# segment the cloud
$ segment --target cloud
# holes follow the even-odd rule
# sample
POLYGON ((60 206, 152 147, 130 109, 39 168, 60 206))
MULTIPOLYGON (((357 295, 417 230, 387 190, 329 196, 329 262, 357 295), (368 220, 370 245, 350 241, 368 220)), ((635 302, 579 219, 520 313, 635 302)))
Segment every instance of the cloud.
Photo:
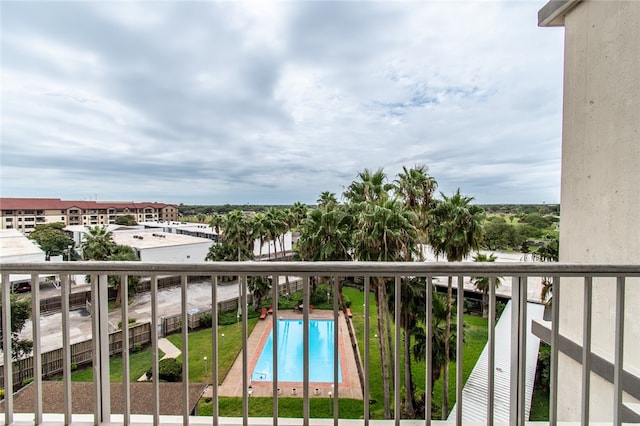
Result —
POLYGON ((558 202, 562 76, 562 31, 536 27, 538 2, 97 2, 39 2, 3 3, 2 26, 2 196, 85 198, 98 193, 101 199, 198 203, 312 203, 323 190, 340 194, 361 169, 384 167, 391 180, 403 165, 426 164, 442 190, 451 194, 457 187, 480 202, 558 202))

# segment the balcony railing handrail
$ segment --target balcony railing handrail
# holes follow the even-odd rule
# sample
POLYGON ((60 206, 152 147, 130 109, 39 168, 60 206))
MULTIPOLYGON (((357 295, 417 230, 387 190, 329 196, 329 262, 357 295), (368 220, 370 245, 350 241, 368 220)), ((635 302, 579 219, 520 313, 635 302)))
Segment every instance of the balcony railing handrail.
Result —
MULTIPOLYGON (((625 283, 637 285, 639 280, 625 280, 630 277, 640 277, 640 264, 602 264, 523 262, 499 262, 493 263, 459 262, 213 262, 186 263, 176 262, 116 262, 106 261, 44 262, 0 262, 3 288, 8 288, 10 275, 30 274, 32 282, 37 282, 39 275, 60 275, 61 285, 63 345, 64 413, 65 424, 72 421, 71 392, 70 290, 72 275, 90 275, 91 289, 95 419, 97 423, 111 420, 111 395, 109 385, 107 275, 120 275, 125 297, 128 292, 126 275, 151 276, 151 339, 154 377, 158 377, 158 278, 164 275, 180 275, 180 312, 182 325, 188 323, 187 285, 189 276, 211 276, 212 327, 218 326, 217 284, 219 276, 238 276, 238 306, 248 306, 247 277, 271 275, 276 283, 283 276, 300 276, 303 284, 302 322, 309 325, 311 276, 333 277, 329 284, 335 295, 339 290, 339 277, 363 277, 364 294, 370 293, 374 277, 395 277, 394 300, 401 300, 401 283, 403 277, 426 277, 425 286, 435 277, 456 276, 458 289, 464 285, 464 277, 491 277, 488 300, 490 314, 488 347, 495 349, 496 277, 512 277, 511 337, 509 345, 511 353, 509 414, 511 424, 525 424, 525 369, 528 326, 527 288, 530 277, 548 277, 556 289, 561 285, 560 278, 579 277, 584 279, 584 304, 591 309, 593 277, 615 277, 606 281, 615 286, 616 302, 613 332, 616 337, 615 352, 611 362, 614 369, 611 381, 614 391, 614 424, 620 424, 622 418, 625 369, 623 359, 625 320, 625 283)), ((455 424, 462 425, 462 392, 463 326, 464 298, 457 298, 456 384, 455 424)), ((557 326, 550 329, 551 352, 550 375, 550 424, 557 423, 559 350, 562 337, 557 326)), ((583 380, 582 401, 583 418, 588 420, 591 367, 591 315, 587 314, 584 321, 585 339, 582 343, 582 376, 583 380)), ((243 315, 238 325, 242 330, 242 425, 248 425, 250 375, 248 353, 248 318, 243 315)), ((10 307, 9 292, 2 292, 2 306, 4 377, 13 378, 9 335, 10 307)), ((37 425, 43 421, 41 348, 36 344, 34 348, 35 396, 34 412, 37 425)), ((303 336, 305 374, 302 381, 303 405, 303 425, 308 426, 310 417, 309 339, 307 331, 303 336)), ((182 330, 183 363, 182 418, 185 424, 189 422, 188 369, 189 350, 188 333, 182 330)), ((365 329, 363 379, 363 397, 369 395, 370 303, 365 297, 364 312, 365 329)), ((494 364, 489 364, 487 381, 488 387, 487 424, 493 425, 494 382, 495 378, 494 364)), ((426 353, 432 354, 432 323, 428 320, 432 311, 432 292, 426 291, 426 353)), ((273 425, 278 426, 277 401, 279 392, 277 376, 277 340, 273 342, 274 377, 272 393, 274 397, 273 425)), ((396 304, 393 310, 395 341, 392 350, 396 360, 400 360, 400 304, 396 304)), ((394 382, 392 394, 394 425, 400 426, 401 398, 399 379, 394 382)), ((13 422, 13 381, 6 380, 5 425, 13 422)), ((129 331, 126 326, 123 330, 123 377, 129 377, 129 331)), ((122 394, 124 402, 123 414, 125 425, 131 418, 129 383, 124 382, 122 394)), ((40 286, 34 286, 32 293, 32 316, 37 319, 40 315, 40 286)), ((158 381, 153 381, 153 396, 154 424, 160 423, 158 381)), ((212 333, 211 369, 217 369, 219 347, 217 333, 212 333)), ((431 424, 431 382, 427 379, 425 386, 427 412, 424 421, 426 426, 431 424)), ((552 307, 552 324, 559 324, 560 292, 555 292, 552 307)), ((217 407, 219 392, 213 387, 214 409, 211 421, 214 426, 219 426, 217 407)), ((38 342, 41 335, 39 321, 32 322, 34 342, 38 342)), ((122 324, 128 324, 128 303, 121 303, 122 324)), ((332 400, 334 426, 338 424, 338 397, 332 400)), ((338 351, 334 355, 334 385, 338 386, 338 351)), ((271 320, 273 327, 277 326, 278 306, 276 302, 271 320)), ((364 425, 369 425, 369 405, 364 403, 364 425)), ((279 287, 274 285, 270 291, 273 301, 280 296, 279 287)), ((337 324, 339 307, 334 298, 333 319, 337 324)), ((400 363, 395 363, 393 377, 400 378, 400 363)), ((338 341, 338 328, 334 328, 334 346, 338 341)), ((216 370, 213 383, 218 383, 216 370)))
POLYGON ((256 262, 252 261, 234 262, 200 262, 196 263, 162 262, 77 261, 73 262, 0 262, 0 269, 3 273, 16 274, 29 274, 36 270, 41 274, 51 273, 112 274, 134 272, 141 275, 148 275, 168 273, 203 274, 246 274, 285 273, 290 275, 303 274, 314 274, 326 276, 338 276, 345 275, 368 276, 385 274, 396 275, 442 275, 491 276, 579 276, 620 276, 635 277, 640 276, 640 264, 589 264, 554 262, 493 262, 489 263, 477 262, 362 262, 358 261, 344 262, 256 262))

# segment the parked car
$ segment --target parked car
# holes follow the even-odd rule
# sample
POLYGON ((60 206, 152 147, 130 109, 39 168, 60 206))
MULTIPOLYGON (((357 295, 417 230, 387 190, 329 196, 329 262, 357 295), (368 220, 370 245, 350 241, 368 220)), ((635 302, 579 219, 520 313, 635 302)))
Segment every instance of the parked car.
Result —
POLYGON ((17 293, 21 293, 30 292, 31 290, 31 284, 28 282, 20 282, 16 284, 14 284, 14 292, 17 293))

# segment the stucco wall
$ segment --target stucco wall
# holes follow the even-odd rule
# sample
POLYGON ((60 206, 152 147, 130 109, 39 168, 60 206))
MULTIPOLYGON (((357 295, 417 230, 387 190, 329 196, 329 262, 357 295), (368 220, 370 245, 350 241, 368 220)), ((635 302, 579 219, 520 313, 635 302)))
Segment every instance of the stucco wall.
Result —
POLYGON ((140 250, 140 260, 147 262, 172 262, 191 263, 204 262, 209 249, 212 243, 210 242, 203 243, 188 244, 177 246, 146 248, 140 250))
MULTIPOLYGON (((571 10, 565 18, 565 58, 561 206, 560 260, 566 262, 593 263, 639 263, 640 257, 640 1, 591 1, 585 0, 571 10)), ((614 352, 615 280, 594 280, 593 351, 612 361, 614 352)), ((630 278, 627 283, 624 369, 640 377, 640 317, 636 314, 640 301, 640 282, 630 278)), ((559 386, 559 420, 578 420, 580 412, 580 383, 581 365, 561 356, 559 386)), ((562 282, 560 333, 582 344, 582 281, 567 281, 562 282)), ((594 376, 591 388, 591 421, 611 420, 613 402, 612 385, 594 376)))

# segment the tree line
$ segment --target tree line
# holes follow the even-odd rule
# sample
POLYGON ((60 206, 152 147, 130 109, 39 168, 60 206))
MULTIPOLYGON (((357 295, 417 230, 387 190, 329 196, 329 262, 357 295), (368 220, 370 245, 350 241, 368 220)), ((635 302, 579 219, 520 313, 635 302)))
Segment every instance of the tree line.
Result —
MULTIPOLYGON (((436 197, 437 182, 424 165, 405 168, 391 181, 382 169, 361 171, 339 197, 330 191, 320 193, 315 206, 307 206, 299 202, 287 207, 269 206, 247 214, 247 205, 223 213, 198 212, 195 221, 207 221, 221 237, 220 242, 212 244, 205 261, 240 261, 254 259, 254 242, 259 241, 259 258, 277 259, 285 256, 285 234, 297 230, 299 237, 294 249, 296 261, 423 261, 426 245, 431 246, 436 255, 449 261, 460 261, 482 248, 518 247, 534 236, 547 244, 541 244, 540 260, 552 259, 544 250, 550 247, 557 254, 557 236, 554 242, 548 231, 557 225, 557 219, 540 211, 520 212, 515 215, 489 215, 478 205, 472 203, 473 197, 463 195, 459 189, 451 195, 441 193, 436 197), (268 253, 262 253, 264 242, 275 242, 273 254, 269 243, 268 253), (511 230, 519 230, 517 236, 510 238, 511 230)), ((384 394, 384 416, 391 419, 390 392, 393 380, 404 380, 404 394, 402 409, 407 418, 424 416, 424 399, 419 397, 411 372, 411 360, 424 360, 426 356, 425 293, 434 289, 422 279, 403 279, 401 283, 401 326, 403 342, 404 378, 393 377, 394 358, 392 329, 395 281, 376 276, 372 281, 378 321, 377 326, 384 394)), ((434 293, 432 348, 432 382, 443 377, 442 415, 448 415, 449 362, 455 354, 456 337, 453 310, 452 278, 448 277, 446 297, 434 293)), ((114 244, 112 234, 103 227, 89 227, 83 236, 81 246, 84 260, 138 260, 134 249, 114 244)), ((254 297, 254 308, 258 310, 272 285, 269 277, 252 277, 247 284, 254 297)), ((48 240, 54 241, 48 253, 55 254, 67 247, 68 242, 50 229, 36 228, 34 237, 45 247, 48 240)), ((474 277, 473 282, 483 293, 483 306, 486 316, 486 294, 491 281, 484 277, 474 277)), ((496 256, 476 253, 474 261, 492 262, 496 256)), ((118 302, 121 298, 119 277, 110 277, 110 285, 118 289, 118 302)), ((135 292, 135 277, 130 277, 129 292, 135 292)))
MULTIPOLYGON (((345 188, 341 203, 335 193, 326 191, 319 194, 316 207, 306 207, 297 202, 291 209, 269 209, 266 214, 247 216, 238 209, 225 215, 214 215, 210 225, 222 231, 222 242, 212 247, 207 260, 243 260, 250 258, 254 240, 273 240, 294 227, 300 234, 295 249, 297 259, 304 261, 420 261, 424 259, 424 248, 429 244, 438 256, 444 257, 449 261, 459 261, 480 248, 483 235, 483 210, 472 203, 473 198, 461 194, 460 189, 450 196, 440 193, 440 199, 434 197, 437 186, 436 179, 429 175, 427 166, 419 165, 412 168, 404 167, 392 182, 382 169, 361 171, 353 182, 345 188)), ((424 406, 420 406, 411 372, 411 359, 424 359, 426 344, 424 300, 427 286, 423 279, 403 279, 401 286, 401 326, 404 342, 404 358, 405 366, 403 411, 407 417, 414 418, 424 415, 424 406)), ((393 377, 394 354, 391 312, 394 308, 394 281, 376 276, 372 281, 378 320, 377 324, 384 397, 384 417, 391 418, 390 396, 391 382, 402 379, 393 377)), ((448 369, 455 347, 452 314, 453 306, 452 283, 449 278, 446 298, 434 295, 433 367, 431 380, 435 381, 442 375, 444 384, 442 410, 444 416, 448 411, 448 369)), ((270 283, 265 281, 258 293, 267 294, 270 283)))

